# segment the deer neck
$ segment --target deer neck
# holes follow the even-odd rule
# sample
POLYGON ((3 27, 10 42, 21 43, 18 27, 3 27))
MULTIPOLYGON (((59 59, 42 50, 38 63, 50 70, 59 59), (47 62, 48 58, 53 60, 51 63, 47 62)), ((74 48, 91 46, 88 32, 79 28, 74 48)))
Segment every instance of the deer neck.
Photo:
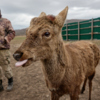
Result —
POLYGON ((46 78, 48 80, 52 83, 50 84, 54 84, 52 85, 56 84, 56 85, 61 83, 61 82, 63 78, 65 73, 65 68, 67 67, 65 67, 67 63, 66 61, 67 61, 65 49, 63 41, 62 42, 58 41, 60 42, 57 42, 57 46, 55 50, 53 52, 50 58, 44 60, 43 63, 44 67, 43 65, 43 71, 46 78))

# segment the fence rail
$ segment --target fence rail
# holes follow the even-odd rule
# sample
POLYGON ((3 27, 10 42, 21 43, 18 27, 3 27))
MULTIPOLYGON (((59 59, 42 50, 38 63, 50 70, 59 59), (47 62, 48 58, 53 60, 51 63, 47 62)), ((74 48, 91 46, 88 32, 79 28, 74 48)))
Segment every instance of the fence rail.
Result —
POLYGON ((78 22, 70 23, 64 25, 62 29, 62 34, 63 40, 68 40, 66 41, 71 40, 83 40, 96 39, 100 39, 100 17, 98 18, 92 19, 78 22))

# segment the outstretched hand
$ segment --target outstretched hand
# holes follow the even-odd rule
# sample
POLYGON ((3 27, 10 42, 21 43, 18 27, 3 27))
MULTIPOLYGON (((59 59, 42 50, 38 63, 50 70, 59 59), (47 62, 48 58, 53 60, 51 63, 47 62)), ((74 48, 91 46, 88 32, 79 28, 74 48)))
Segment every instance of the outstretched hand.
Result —
POLYGON ((6 35, 5 40, 8 42, 6 43, 10 43, 10 42, 7 36, 6 35))

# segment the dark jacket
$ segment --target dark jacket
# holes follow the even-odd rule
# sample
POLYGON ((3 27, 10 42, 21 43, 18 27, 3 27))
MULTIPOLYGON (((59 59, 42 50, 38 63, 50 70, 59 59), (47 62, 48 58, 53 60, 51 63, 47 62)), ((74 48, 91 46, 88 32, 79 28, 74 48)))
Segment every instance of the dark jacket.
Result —
POLYGON ((12 26, 10 21, 8 19, 4 18, 0 18, 0 49, 9 49, 10 48, 10 44, 5 40, 6 35, 8 39, 10 42, 15 36, 15 32, 12 26))

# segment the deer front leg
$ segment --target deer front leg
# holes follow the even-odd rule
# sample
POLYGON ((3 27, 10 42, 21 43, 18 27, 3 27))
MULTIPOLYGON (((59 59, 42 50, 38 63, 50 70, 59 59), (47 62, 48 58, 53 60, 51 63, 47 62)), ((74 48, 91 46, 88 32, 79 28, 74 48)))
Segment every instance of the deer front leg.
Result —
POLYGON ((59 100, 60 97, 59 96, 55 91, 52 91, 51 94, 51 100, 59 100))
POLYGON ((70 100, 79 100, 80 88, 80 86, 77 86, 73 92, 70 96, 70 100))
POLYGON ((70 100, 79 100, 79 96, 78 96, 72 95, 74 96, 70 96, 70 100))

